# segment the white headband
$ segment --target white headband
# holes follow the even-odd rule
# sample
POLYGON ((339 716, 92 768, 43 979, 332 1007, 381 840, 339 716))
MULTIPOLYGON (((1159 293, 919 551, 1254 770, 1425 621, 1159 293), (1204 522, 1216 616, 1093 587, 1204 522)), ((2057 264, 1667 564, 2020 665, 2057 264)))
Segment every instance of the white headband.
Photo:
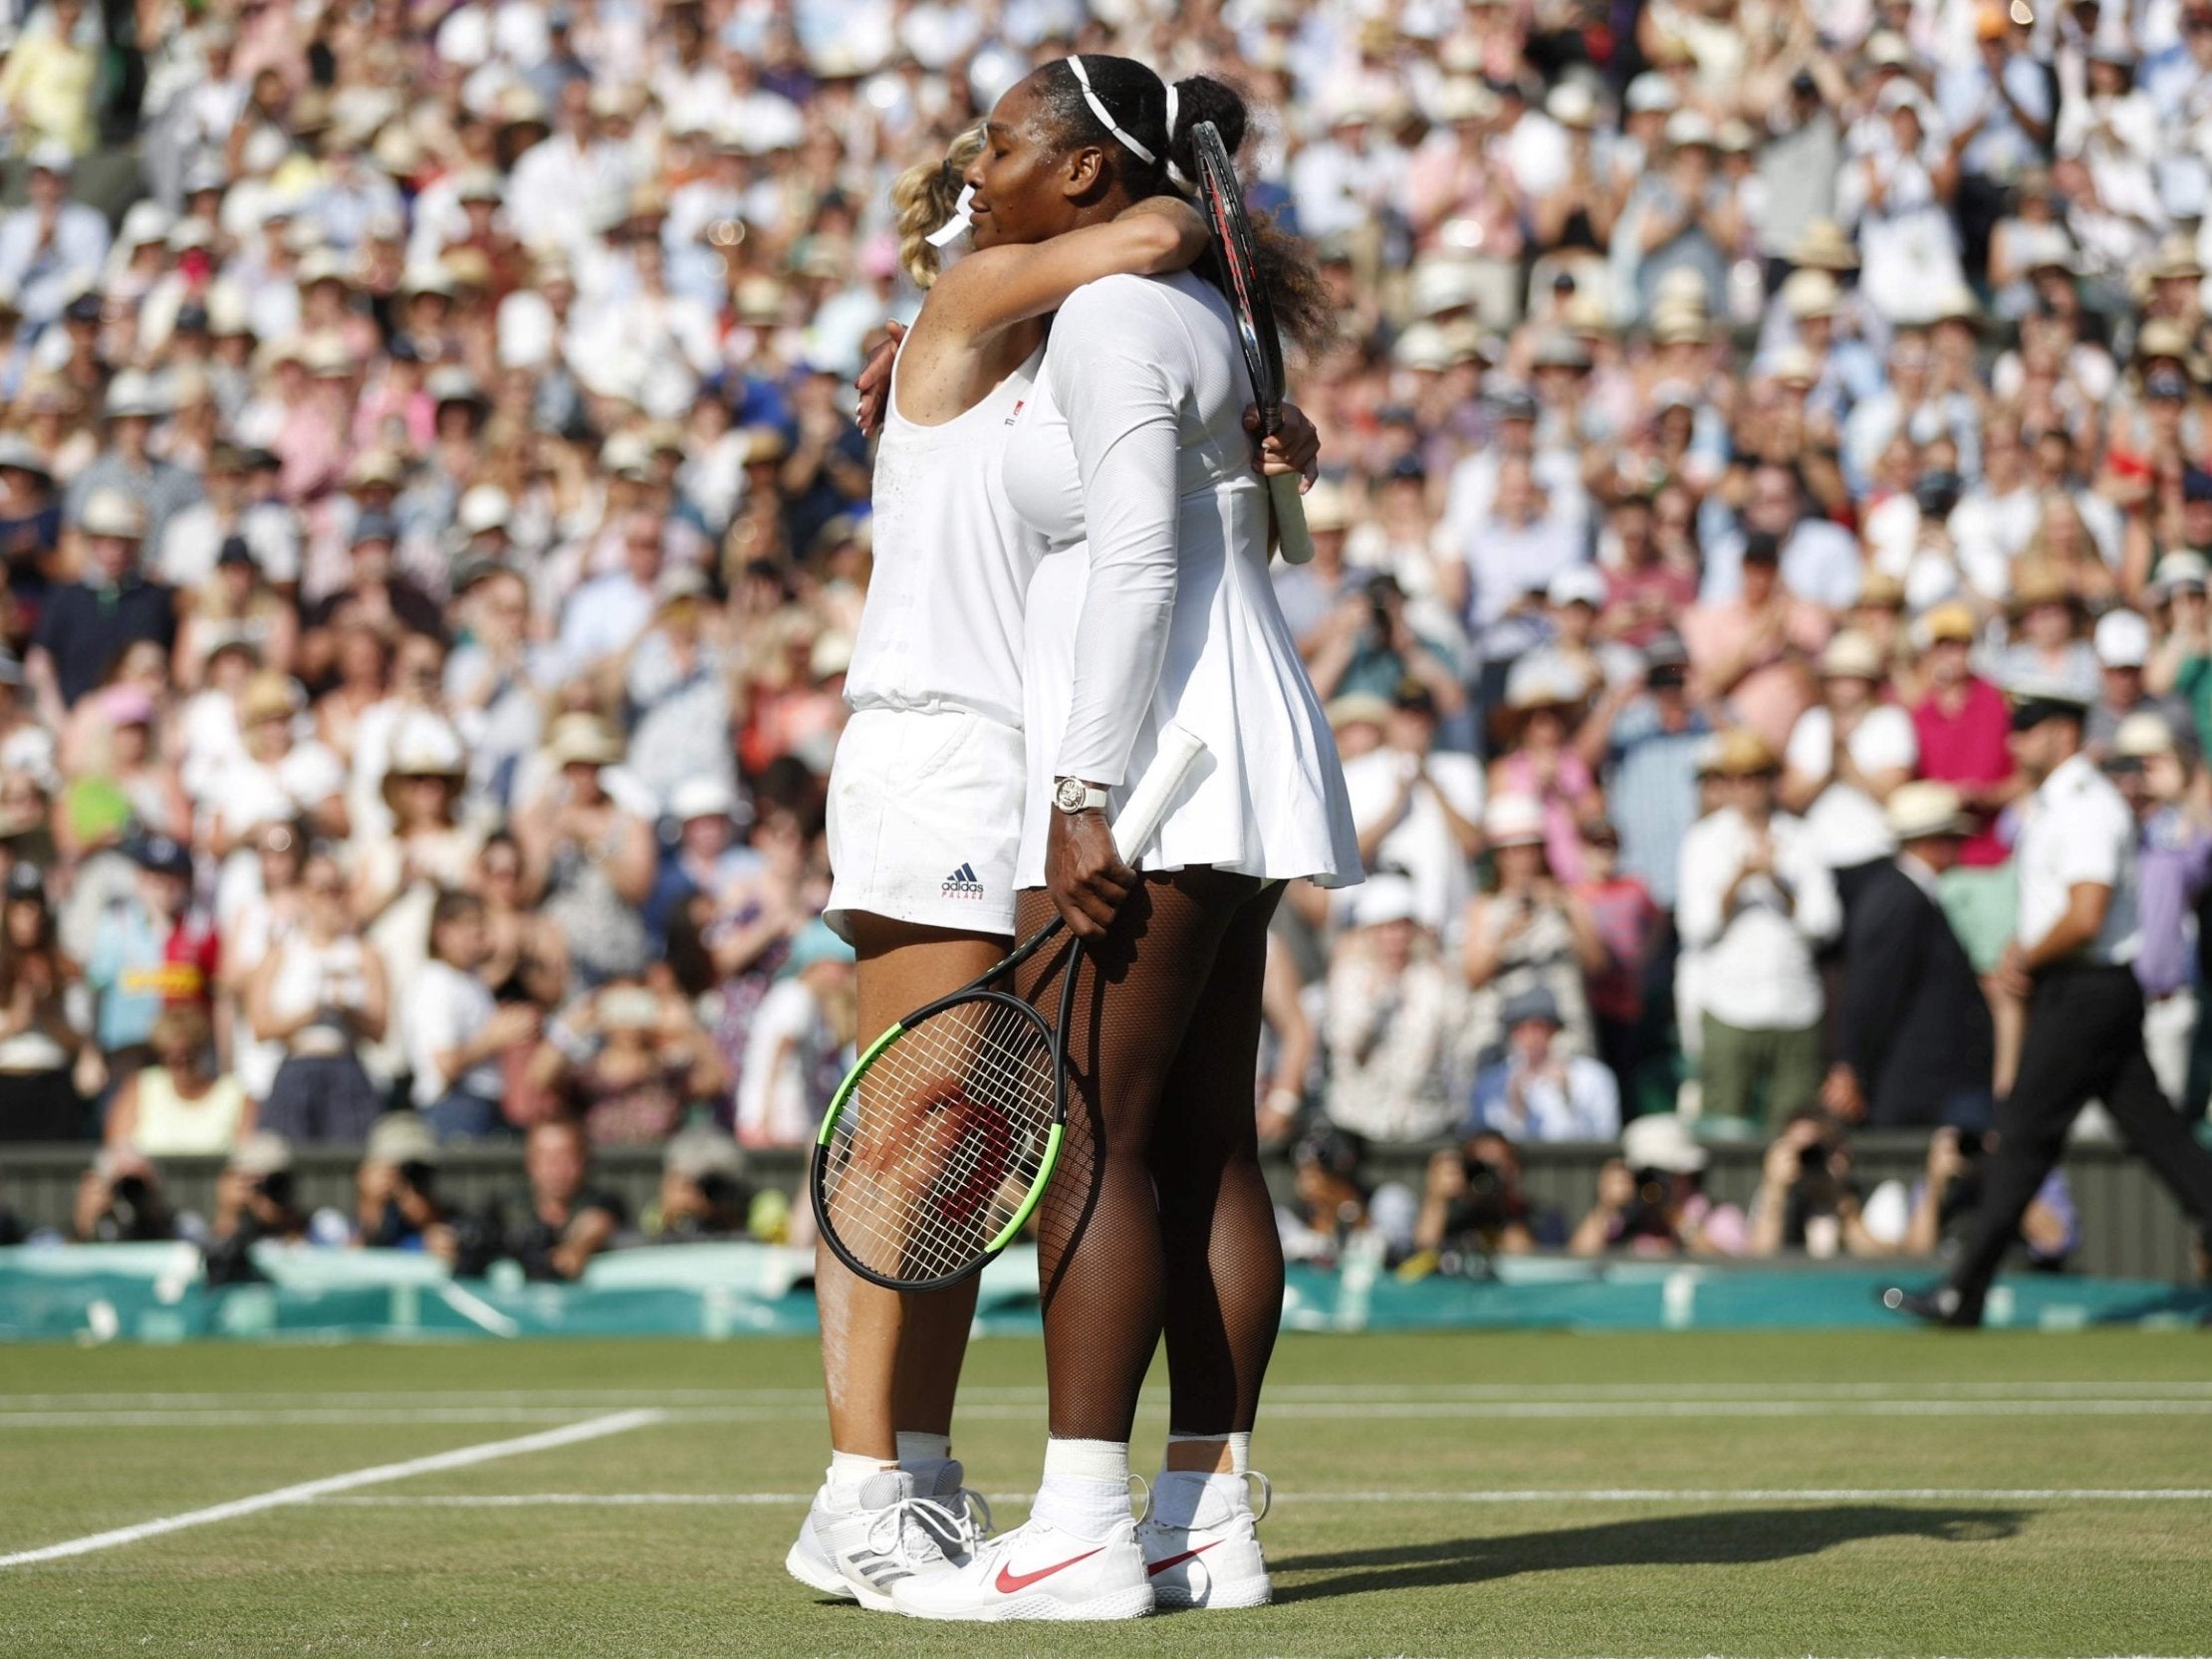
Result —
POLYGON ((935 230, 927 234, 925 240, 931 247, 941 250, 947 247, 971 227, 970 210, 974 191, 972 186, 963 185, 950 217, 935 230))
MULTIPOLYGON (((1177 85, 1170 83, 1165 88, 1166 108, 1166 127, 1171 152, 1173 147, 1179 111, 1179 97, 1177 85)), ((1170 179, 1179 189, 1189 189, 1189 181, 1170 155, 1166 169, 1170 179)))
POLYGON ((1093 88, 1081 55, 1074 55, 1066 59, 1082 91, 1085 101, 1100 123, 1131 152, 1147 164, 1156 164, 1157 158, 1153 151, 1124 129, 1116 122, 1104 102, 1093 88))

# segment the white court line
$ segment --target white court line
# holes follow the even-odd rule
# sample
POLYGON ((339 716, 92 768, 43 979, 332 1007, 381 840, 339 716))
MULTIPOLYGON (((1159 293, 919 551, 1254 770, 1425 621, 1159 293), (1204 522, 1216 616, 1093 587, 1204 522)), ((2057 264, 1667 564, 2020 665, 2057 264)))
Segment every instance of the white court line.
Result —
MULTIPOLYGON (((1268 1400, 1327 1403, 1510 1400, 1581 1401, 1948 1398, 2212 1398, 2212 1381, 2048 1380, 1971 1382, 1582 1383, 1277 1384, 1268 1388, 1268 1400)), ((732 1387, 720 1388, 633 1388, 292 1390, 275 1391, 0 1393, 0 1417, 19 1410, 128 1408, 246 1408, 260 1401, 289 1406, 413 1408, 514 1405, 583 1411, 611 1406, 749 1405, 812 1404, 822 1399, 820 1387, 732 1387)), ((1048 1397, 1042 1385, 973 1385, 960 1391, 963 1402, 1039 1403, 1048 1397)), ((1164 1389, 1147 1389, 1145 1400, 1164 1398, 1164 1389)))
MULTIPOLYGON (((1972 1489, 1966 1488, 1524 1489, 1437 1491, 1277 1492, 1277 1504, 1460 1503, 1467 1504, 1629 1504, 1781 1502, 1831 1503, 1840 1502, 2212 1502, 2212 1488, 2084 1488, 1972 1489)), ((810 1503, 813 1493, 551 1493, 339 1497, 325 1502, 354 1507, 455 1508, 618 1507, 789 1507, 810 1503)), ((986 1494, 991 1504, 1026 1505, 1033 1493, 986 1494)))
POLYGON ((452 1425, 484 1425, 573 1422, 586 1407, 551 1405, 385 1409, 265 1408, 240 1410, 138 1411, 49 1411, 0 1413, 0 1429, 236 1427, 243 1426, 400 1426, 413 1423, 452 1425))
POLYGON ((303 1483, 214 1506, 0 1556, 0 1567, 22 1565, 84 1554, 195 1527, 238 1518, 289 1505, 302 1504, 370 1485, 468 1467, 508 1457, 565 1447, 661 1422, 660 1412, 633 1409, 519 1438, 479 1444, 391 1464, 380 1465, 303 1483))
MULTIPOLYGON (((2212 1415, 2212 1398, 2068 1397, 2049 1399, 1993 1398, 1831 1398, 1559 1400, 1539 1398, 1408 1401, 1376 1400, 1285 1400, 1265 1407, 1271 1418, 1310 1420, 1542 1420, 1880 1418, 2143 1417, 2212 1415)), ((499 1406, 386 1409, 266 1408, 257 1410, 82 1411, 0 1412, 0 1429, 184 1428, 251 1426, 371 1426, 428 1423, 480 1424, 541 1422, 574 1416, 575 1406, 499 1406)), ((668 1407, 661 1411, 666 1420, 687 1423, 759 1424, 820 1422, 824 1410, 818 1400, 807 1405, 668 1407)), ((1028 1421, 1036 1418, 1041 1402, 1017 1404, 961 1404, 961 1421, 1028 1421)))

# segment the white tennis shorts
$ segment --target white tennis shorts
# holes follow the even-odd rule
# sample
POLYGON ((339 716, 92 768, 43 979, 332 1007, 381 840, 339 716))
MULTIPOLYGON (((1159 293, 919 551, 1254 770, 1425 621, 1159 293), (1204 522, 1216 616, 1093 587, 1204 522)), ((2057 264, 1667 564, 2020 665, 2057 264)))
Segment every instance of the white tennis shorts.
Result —
POLYGON ((928 712, 865 708, 853 714, 839 741, 829 785, 827 832, 834 882, 825 919, 840 936, 850 937, 848 918, 854 911, 958 931, 1013 934, 1015 911, 1014 873, 1021 833, 1026 761, 1022 732, 979 713, 951 708, 928 712))

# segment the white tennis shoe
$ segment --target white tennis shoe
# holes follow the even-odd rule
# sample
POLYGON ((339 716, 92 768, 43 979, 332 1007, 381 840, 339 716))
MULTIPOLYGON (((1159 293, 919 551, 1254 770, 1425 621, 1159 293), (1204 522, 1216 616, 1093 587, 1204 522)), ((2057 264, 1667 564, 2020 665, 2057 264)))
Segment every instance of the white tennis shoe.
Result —
POLYGON ((834 1504, 830 1487, 825 1483, 816 1493, 798 1538, 787 1553, 786 1568, 793 1577, 822 1594, 848 1600, 857 1599, 854 1591, 843 1577, 825 1540, 825 1534, 844 1513, 834 1504))
POLYGON ((1091 1621, 1131 1619, 1153 1611, 1154 1594, 1132 1521, 1115 1524, 1103 1539, 1088 1539, 1034 1519, 1022 1527, 981 1541, 965 1566, 901 1577, 891 1587, 892 1604, 900 1612, 922 1619, 995 1622, 1013 1620, 1091 1621))
POLYGON ((819 1492, 785 1564, 793 1576, 826 1594, 856 1600, 869 1609, 890 1610, 892 1585, 911 1575, 948 1571, 967 1558, 977 1539, 977 1523, 961 1484, 963 1471, 957 1462, 946 1462, 928 1495, 917 1494, 913 1477, 902 1471, 884 1471, 863 1482, 854 1506, 839 1506, 826 1488, 819 1492))
POLYGON ((1255 1529, 1271 1504, 1271 1487, 1263 1474, 1247 1477, 1260 1486, 1262 1507, 1255 1513, 1245 1491, 1232 1501, 1198 1472, 1163 1472, 1155 1481, 1150 1504, 1136 1531, 1155 1598, 1162 1607, 1247 1608, 1269 1604, 1273 1588, 1255 1529), (1189 1525, 1177 1527, 1154 1520, 1162 1491, 1172 1498, 1194 1498, 1189 1525), (1180 1489, 1185 1482, 1197 1486, 1195 1495, 1180 1489))

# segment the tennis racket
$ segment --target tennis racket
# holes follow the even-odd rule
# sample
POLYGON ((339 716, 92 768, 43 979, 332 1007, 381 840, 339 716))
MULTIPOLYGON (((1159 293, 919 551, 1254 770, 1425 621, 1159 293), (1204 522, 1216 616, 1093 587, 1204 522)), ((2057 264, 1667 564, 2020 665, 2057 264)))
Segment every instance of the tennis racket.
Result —
MULTIPOLYGON (((809 1180, 820 1233, 843 1263, 866 1282, 904 1292, 942 1289, 976 1273, 1018 1236, 1044 1194, 1058 1160, 1068 1112, 1065 1044, 1082 954, 1076 941, 1062 983, 1057 1025, 1019 996, 994 988, 1064 932, 1058 917, 971 984, 904 1017, 874 1041, 839 1086, 823 1121, 809 1180)), ((1113 829, 1117 852, 1131 862, 1150 841, 1205 746, 1184 728, 1169 726, 1113 829)))
MULTIPOLYGON (((1197 121, 1192 128, 1199 202, 1212 230, 1215 251, 1237 319, 1239 335, 1264 437, 1278 433, 1286 384, 1281 343, 1270 297, 1260 274, 1257 248, 1241 188, 1229 151, 1213 121, 1197 121)), ((1291 564, 1307 564, 1314 554, 1297 477, 1281 473, 1267 477, 1281 555, 1291 564)))

